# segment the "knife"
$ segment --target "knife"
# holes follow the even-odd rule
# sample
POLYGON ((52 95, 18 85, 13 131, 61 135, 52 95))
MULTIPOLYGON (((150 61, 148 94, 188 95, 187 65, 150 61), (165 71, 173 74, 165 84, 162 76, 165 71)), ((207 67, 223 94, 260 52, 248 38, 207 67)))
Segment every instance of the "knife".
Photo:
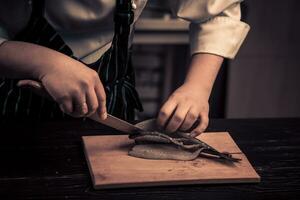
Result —
POLYGON ((131 133, 139 131, 143 131, 144 130, 128 122, 113 116, 109 114, 107 114, 107 118, 104 120, 100 119, 99 115, 98 114, 94 114, 89 117, 89 118, 93 120, 101 123, 117 130, 127 133, 131 133))

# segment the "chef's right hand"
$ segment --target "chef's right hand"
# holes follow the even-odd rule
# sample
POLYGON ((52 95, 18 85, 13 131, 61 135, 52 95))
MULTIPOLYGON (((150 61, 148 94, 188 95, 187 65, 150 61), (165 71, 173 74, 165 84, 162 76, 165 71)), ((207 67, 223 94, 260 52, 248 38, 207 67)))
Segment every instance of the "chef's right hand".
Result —
POLYGON ((97 72, 89 68, 82 63, 67 56, 60 54, 56 61, 49 60, 49 64, 53 66, 44 68, 47 69, 43 71, 39 77, 39 81, 41 82, 43 87, 52 98, 59 104, 62 111, 74 117, 80 117, 89 116, 97 112, 102 120, 106 119, 107 115, 106 106, 106 96, 105 91, 102 84, 97 72))
POLYGON ((70 57, 49 48, 25 42, 13 41, 6 41, 0 45, 0 77, 14 78, 24 80, 19 82, 19 86, 27 86, 36 89, 42 90, 41 94, 45 93, 58 103, 64 112, 72 116, 77 117, 88 116, 95 113, 99 114, 100 118, 105 119, 106 117, 106 95, 102 84, 97 73, 80 62, 70 57), (38 86, 40 83, 41 87, 38 86))

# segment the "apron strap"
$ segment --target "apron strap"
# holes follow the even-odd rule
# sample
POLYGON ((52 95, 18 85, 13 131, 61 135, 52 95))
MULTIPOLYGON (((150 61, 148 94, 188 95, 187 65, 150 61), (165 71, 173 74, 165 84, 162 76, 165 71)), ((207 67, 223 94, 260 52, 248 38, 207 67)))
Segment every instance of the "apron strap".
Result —
POLYGON ((134 20, 134 14, 132 10, 132 5, 131 0, 116 0, 116 9, 114 17, 115 29, 115 33, 114 40, 115 44, 113 46, 118 60, 118 64, 122 66, 118 67, 121 69, 120 77, 125 77, 128 70, 129 56, 129 44, 130 27, 134 20))

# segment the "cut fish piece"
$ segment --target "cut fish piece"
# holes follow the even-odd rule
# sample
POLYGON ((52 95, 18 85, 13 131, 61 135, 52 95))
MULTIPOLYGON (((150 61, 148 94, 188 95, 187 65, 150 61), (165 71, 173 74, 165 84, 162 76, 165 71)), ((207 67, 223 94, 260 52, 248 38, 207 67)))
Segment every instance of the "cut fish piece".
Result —
POLYGON ((198 150, 192 152, 181 149, 174 145, 170 144, 139 144, 141 145, 136 145, 127 153, 131 156, 137 157, 145 159, 169 160, 175 160, 188 161, 196 159, 200 154, 203 149, 204 148, 196 149, 198 150))

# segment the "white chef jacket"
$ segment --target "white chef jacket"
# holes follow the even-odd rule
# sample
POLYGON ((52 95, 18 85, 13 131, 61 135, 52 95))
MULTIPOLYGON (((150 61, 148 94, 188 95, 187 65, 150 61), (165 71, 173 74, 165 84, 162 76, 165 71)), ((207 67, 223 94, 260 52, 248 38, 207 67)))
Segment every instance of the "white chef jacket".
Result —
MULTIPOLYGON (((45 0, 45 10, 44 15, 47 20, 62 37, 65 42, 72 50, 75 56, 87 63, 95 62, 109 47, 113 38, 114 30, 113 16, 115 4, 115 0, 45 0)), ((209 53, 219 55, 226 58, 234 58, 249 30, 249 25, 241 21, 240 4, 242 0, 166 0, 169 7, 176 16, 190 22, 190 30, 189 28, 191 54, 200 53, 209 53)), ((10 0, 8 1, 0 0, 0 44, 5 41, 13 38, 15 34, 27 25, 31 12, 31 0, 10 0)), ((147 0, 132 0, 137 5, 134 11, 134 23, 139 17, 146 4, 147 0)))

